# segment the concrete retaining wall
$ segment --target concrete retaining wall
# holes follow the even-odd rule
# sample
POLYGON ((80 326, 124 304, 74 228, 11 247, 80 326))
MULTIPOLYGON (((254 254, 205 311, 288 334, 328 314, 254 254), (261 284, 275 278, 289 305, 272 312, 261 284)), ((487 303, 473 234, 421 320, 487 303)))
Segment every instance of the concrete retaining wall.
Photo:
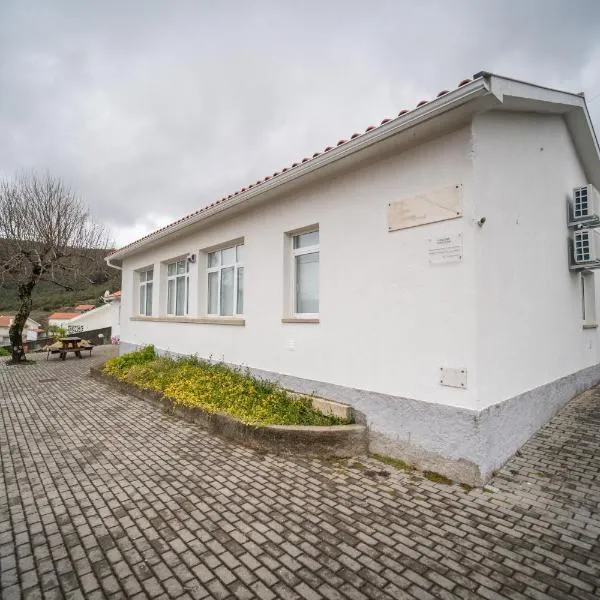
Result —
MULTIPOLYGON (((248 425, 228 415, 209 412, 203 409, 178 406, 158 392, 141 389, 131 384, 119 380, 103 372, 102 366, 90 368, 90 374, 93 378, 134 397, 148 401, 188 421, 200 425, 214 434, 255 449, 289 454, 327 458, 332 457, 342 458, 363 455, 368 451, 367 428, 362 424, 333 426, 248 425)), ((328 412, 327 401, 320 399, 323 412, 328 412)), ((337 404, 336 413, 341 415, 341 405, 337 404)), ((353 409, 346 407, 345 416, 353 409)))

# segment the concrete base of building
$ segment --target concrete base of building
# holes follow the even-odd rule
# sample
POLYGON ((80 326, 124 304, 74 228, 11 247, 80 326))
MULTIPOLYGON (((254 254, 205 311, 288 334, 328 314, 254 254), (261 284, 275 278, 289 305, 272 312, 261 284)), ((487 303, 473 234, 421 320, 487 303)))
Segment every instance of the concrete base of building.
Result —
MULTIPOLYGON (((539 429, 553 417, 570 399, 600 382, 600 365, 595 365, 523 393, 480 411, 459 408, 372 392, 250 368, 250 374, 277 382, 283 387, 295 392, 314 395, 350 405, 365 416, 369 431, 369 451, 401 459, 419 469, 438 472, 454 480, 474 485, 482 485, 539 429)), ((136 349, 138 345, 121 342, 120 352, 125 353, 136 349)))

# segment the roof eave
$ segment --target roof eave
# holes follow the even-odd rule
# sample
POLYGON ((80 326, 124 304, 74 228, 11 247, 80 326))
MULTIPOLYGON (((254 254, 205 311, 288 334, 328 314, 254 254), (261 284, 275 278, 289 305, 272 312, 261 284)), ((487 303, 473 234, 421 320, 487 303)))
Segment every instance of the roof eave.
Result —
POLYGON ((584 95, 557 90, 487 73, 481 75, 490 82, 491 90, 504 106, 510 105, 510 100, 516 98, 534 103, 541 112, 552 112, 563 115, 587 179, 586 183, 592 183, 595 187, 600 189, 600 148, 584 95))

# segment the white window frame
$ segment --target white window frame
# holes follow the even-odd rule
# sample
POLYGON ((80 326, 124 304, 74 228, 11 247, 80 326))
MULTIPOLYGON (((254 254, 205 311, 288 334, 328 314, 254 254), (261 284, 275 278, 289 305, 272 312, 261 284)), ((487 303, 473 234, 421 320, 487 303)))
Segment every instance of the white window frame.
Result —
MULTIPOLYGON (((290 290, 291 296, 290 298, 291 314, 293 318, 304 319, 319 319, 320 312, 312 313, 306 313, 297 312, 297 278, 296 257, 300 255, 315 253, 319 253, 319 274, 320 272, 320 233, 319 226, 315 225, 310 227, 288 233, 289 239, 291 261, 290 270, 291 281, 290 290), (300 248, 294 248, 294 239, 298 236, 315 232, 319 234, 319 243, 313 245, 300 248)), ((319 311, 320 309, 320 285, 319 287, 319 311)))
POLYGON ((582 311, 582 320, 584 328, 592 328, 597 327, 596 312, 596 304, 595 279, 594 272, 584 272, 581 273, 581 289, 582 311))
POLYGON ((137 306, 139 315, 144 316, 152 316, 154 305, 153 299, 154 289, 154 267, 148 267, 148 268, 138 271, 138 301, 137 306), (152 283, 151 294, 151 311, 148 313, 148 295, 147 284, 152 283), (144 295, 143 312, 141 308, 142 289, 144 295), (146 275, 150 272, 152 272, 152 279, 148 280, 146 275))
POLYGON ((205 299, 206 303, 206 314, 211 317, 235 317, 244 315, 244 299, 242 295, 242 310, 239 312, 238 299, 238 289, 239 269, 242 269, 243 278, 245 276, 244 261, 239 259, 240 251, 237 249, 242 248, 241 252, 244 252, 244 241, 237 241, 239 242, 229 244, 213 249, 206 251, 206 295, 205 299), (233 302, 233 315, 223 315, 221 303, 221 279, 223 269, 234 267, 233 302), (210 313, 210 284, 209 282, 211 273, 218 273, 217 280, 217 300, 218 312, 214 313, 210 313), (234 249, 234 262, 223 264, 221 258, 223 254, 220 254, 219 263, 217 266, 210 267, 210 256, 215 253, 219 252, 234 249))
POLYGON ((189 278, 189 262, 186 257, 182 259, 171 261, 166 263, 167 283, 167 297, 166 312, 167 316, 188 316, 189 312, 189 287, 190 283, 189 278), (185 277, 185 293, 184 300, 185 304, 183 312, 180 314, 177 313, 177 279, 185 277), (170 281, 174 282, 173 288, 175 293, 174 304, 175 312, 169 312, 169 304, 170 281), (185 266, 185 272, 177 274, 177 265, 184 262, 185 266), (175 265, 175 272, 173 275, 169 275, 169 265, 175 265))

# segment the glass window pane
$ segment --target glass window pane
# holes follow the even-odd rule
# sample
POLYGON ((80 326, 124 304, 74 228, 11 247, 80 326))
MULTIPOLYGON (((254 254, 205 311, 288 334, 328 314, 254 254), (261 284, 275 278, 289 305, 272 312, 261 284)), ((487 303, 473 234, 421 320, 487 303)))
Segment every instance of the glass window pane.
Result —
POLYGON ((177 277, 176 282, 176 314, 181 316, 185 314, 186 310, 185 302, 186 292, 186 277, 177 277))
POLYGON ((169 263, 167 269, 167 274, 169 277, 175 275, 176 266, 175 263, 169 263))
POLYGON ((236 314, 243 314, 244 310, 243 301, 243 284, 244 268, 240 266, 237 270, 237 297, 236 314))
POLYGON ((218 314, 218 272, 212 272, 208 274, 208 314, 218 314))
POLYGON ((185 295, 185 314, 187 315, 189 312, 189 279, 187 276, 185 279, 185 288, 186 286, 185 295))
POLYGON ((149 269, 151 270, 146 271, 146 281, 152 281, 153 279, 153 269, 149 269))
POLYGON ((183 260, 185 261, 181 261, 177 262, 177 274, 185 274, 187 270, 187 260, 183 260))
POLYGON ((235 263, 235 259, 236 251, 235 246, 230 248, 224 249, 221 252, 221 265, 232 265, 235 263))
POLYGON ((304 254, 295 257, 296 261, 296 313, 318 313, 319 309, 319 252, 314 253, 304 254))
POLYGON ((236 246, 236 260, 238 263, 243 262, 244 244, 236 246))
POLYGON ((311 232, 295 235, 293 239, 293 245, 294 249, 304 248, 305 247, 317 245, 319 244, 319 230, 311 232))
POLYGON ((220 315, 229 316, 233 315, 233 303, 234 281, 234 267, 230 267, 221 269, 220 308, 220 315))
POLYGON ((152 282, 146 284, 146 310, 145 314, 148 315, 152 315, 152 294, 153 286, 152 282))
POLYGON ((146 296, 145 285, 141 285, 140 287, 139 302, 139 314, 144 315, 145 313, 145 300, 146 296))
POLYGON ((175 314, 175 280, 171 278, 168 282, 167 290, 168 294, 167 303, 167 314, 171 315, 175 314))
POLYGON ((208 258, 208 264, 209 268, 219 266, 220 262, 220 251, 216 251, 216 252, 209 253, 208 258))

